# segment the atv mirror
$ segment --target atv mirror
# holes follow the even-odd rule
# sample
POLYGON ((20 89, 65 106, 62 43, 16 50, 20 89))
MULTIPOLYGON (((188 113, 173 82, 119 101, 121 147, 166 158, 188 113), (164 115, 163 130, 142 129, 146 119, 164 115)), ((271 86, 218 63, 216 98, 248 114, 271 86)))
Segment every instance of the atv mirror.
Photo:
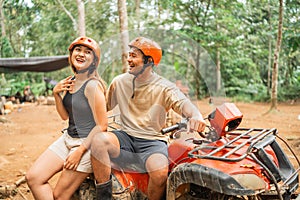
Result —
POLYGON ((215 130, 220 137, 226 135, 227 132, 234 130, 238 127, 242 120, 243 115, 235 105, 236 104, 230 103, 225 103, 220 106, 218 106, 210 115, 209 113, 208 120, 209 120, 211 125, 215 130))

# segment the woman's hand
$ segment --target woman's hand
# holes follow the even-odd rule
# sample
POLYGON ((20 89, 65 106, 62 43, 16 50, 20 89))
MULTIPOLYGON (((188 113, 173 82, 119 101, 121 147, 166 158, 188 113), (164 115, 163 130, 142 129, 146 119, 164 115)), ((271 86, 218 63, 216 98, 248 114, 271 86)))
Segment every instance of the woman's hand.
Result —
POLYGON ((79 164, 83 154, 85 153, 86 149, 82 146, 80 146, 80 147, 67 157, 67 158, 64 164, 64 168, 71 170, 76 170, 79 164))
POLYGON ((71 80, 72 78, 72 76, 70 76, 66 78, 57 83, 53 89, 53 93, 55 94, 59 94, 61 92, 65 91, 69 91, 73 90, 73 85, 74 87, 75 80, 71 80))
POLYGON ((53 89, 53 95, 55 99, 55 101, 56 109, 60 116, 63 120, 67 120, 69 117, 69 115, 65 108, 63 104, 62 96, 59 94, 62 92, 69 91, 73 89, 75 82, 75 80, 71 80, 72 78, 72 76, 70 76, 62 80, 58 83, 57 83, 53 89))

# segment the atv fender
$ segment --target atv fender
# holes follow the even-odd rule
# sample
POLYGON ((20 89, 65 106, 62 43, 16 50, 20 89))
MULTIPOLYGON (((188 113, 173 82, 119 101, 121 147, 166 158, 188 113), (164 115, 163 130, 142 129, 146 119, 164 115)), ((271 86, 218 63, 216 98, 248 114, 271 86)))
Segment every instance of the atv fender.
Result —
POLYGON ((218 170, 205 166, 194 163, 182 163, 175 168, 170 174, 168 178, 167 187, 167 199, 175 199, 176 190, 180 185, 190 183, 204 187, 210 189, 215 192, 217 192, 228 195, 254 195, 256 191, 249 189, 245 188, 238 183, 233 177, 218 170))

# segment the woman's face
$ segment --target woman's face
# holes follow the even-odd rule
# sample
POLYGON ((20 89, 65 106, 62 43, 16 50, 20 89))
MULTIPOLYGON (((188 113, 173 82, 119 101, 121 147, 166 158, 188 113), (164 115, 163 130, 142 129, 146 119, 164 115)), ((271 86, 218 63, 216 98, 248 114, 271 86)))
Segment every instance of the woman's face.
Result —
POLYGON ((93 51, 89 48, 85 46, 81 45, 79 45, 74 47, 71 57, 71 62, 73 65, 77 70, 81 70, 86 68, 90 66, 93 62, 94 60, 94 56, 93 51))

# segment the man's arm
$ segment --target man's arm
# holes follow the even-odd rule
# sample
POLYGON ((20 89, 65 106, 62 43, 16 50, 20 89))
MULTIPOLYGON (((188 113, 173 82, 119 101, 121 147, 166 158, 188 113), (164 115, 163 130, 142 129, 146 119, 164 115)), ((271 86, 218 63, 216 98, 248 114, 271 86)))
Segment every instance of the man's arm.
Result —
POLYGON ((191 101, 185 101, 182 108, 182 113, 184 116, 189 118, 189 126, 190 130, 194 131, 203 132, 206 126, 206 124, 201 113, 195 105, 193 105, 191 101))

